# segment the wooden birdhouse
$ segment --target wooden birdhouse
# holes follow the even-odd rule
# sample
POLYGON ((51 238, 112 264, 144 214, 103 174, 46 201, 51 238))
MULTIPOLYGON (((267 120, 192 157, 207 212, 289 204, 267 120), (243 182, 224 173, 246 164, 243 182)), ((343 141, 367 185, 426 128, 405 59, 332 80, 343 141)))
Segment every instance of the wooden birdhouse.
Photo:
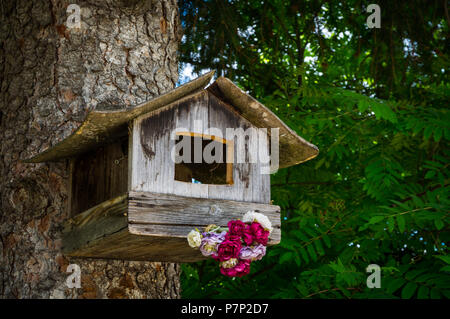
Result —
POLYGON ((229 220, 240 218, 248 211, 258 211, 269 217, 274 228, 269 239, 269 245, 278 244, 281 237, 280 208, 270 202, 270 169, 288 167, 308 160, 318 155, 318 149, 300 137, 264 106, 222 76, 205 89, 213 76, 211 72, 136 107, 119 109, 96 109, 90 112, 83 123, 71 136, 27 161, 32 162, 53 161, 70 158, 70 175, 68 208, 72 217, 65 224, 63 235, 63 252, 69 256, 134 260, 193 262, 204 258, 199 251, 189 247, 186 238, 189 231, 195 228, 201 229, 210 224, 225 226, 229 220), (280 154, 275 159, 270 157, 275 153, 280 154))

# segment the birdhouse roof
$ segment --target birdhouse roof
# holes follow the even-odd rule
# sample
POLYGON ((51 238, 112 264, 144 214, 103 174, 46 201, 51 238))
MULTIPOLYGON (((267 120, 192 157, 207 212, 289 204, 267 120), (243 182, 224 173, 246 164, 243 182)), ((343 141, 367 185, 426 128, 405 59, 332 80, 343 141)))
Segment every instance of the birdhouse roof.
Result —
POLYGON ((33 163, 58 160, 75 156, 97 147, 127 132, 128 123, 136 117, 159 109, 190 95, 206 90, 220 99, 229 104, 244 118, 257 127, 264 128, 279 128, 279 152, 280 156, 279 161, 280 168, 295 165, 313 158, 318 155, 318 148, 298 135, 284 123, 269 109, 235 85, 232 81, 224 77, 219 77, 215 82, 205 89, 206 85, 210 82, 214 72, 212 71, 170 91, 137 106, 117 109, 97 108, 89 112, 84 121, 74 133, 55 145, 24 161, 33 163))

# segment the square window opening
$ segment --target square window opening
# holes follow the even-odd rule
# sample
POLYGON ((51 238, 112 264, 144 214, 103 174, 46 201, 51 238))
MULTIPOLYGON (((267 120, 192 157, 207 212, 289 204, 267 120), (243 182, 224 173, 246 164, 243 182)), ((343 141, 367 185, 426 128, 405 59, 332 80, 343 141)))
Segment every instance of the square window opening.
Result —
POLYGON ((233 184, 233 167, 234 151, 233 142, 214 136, 189 132, 176 132, 175 151, 176 156, 175 169, 175 180, 183 182, 202 184, 229 185, 233 184))

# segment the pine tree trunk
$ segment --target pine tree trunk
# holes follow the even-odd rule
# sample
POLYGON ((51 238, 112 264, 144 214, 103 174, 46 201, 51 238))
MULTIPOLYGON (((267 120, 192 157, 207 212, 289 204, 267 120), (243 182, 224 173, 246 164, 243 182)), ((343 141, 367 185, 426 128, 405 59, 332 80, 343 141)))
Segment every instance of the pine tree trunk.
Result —
POLYGON ((71 134, 83 120, 88 110, 98 105, 131 105, 143 102, 174 87, 177 77, 177 50, 180 37, 180 27, 176 0, 67 1, 61 0, 1 0, 0 49, 0 134, 1 138, 0 177, 1 204, 0 209, 0 298, 179 298, 179 265, 167 263, 133 262, 113 260, 69 259, 61 253, 61 225, 68 217, 67 202, 68 162, 64 161, 56 163, 24 164, 20 160, 40 152, 71 134), (69 274, 65 270, 69 264, 78 264, 81 268, 81 288, 68 288, 65 282, 69 274), (81 9, 81 28, 68 28, 67 6, 75 2, 81 9))

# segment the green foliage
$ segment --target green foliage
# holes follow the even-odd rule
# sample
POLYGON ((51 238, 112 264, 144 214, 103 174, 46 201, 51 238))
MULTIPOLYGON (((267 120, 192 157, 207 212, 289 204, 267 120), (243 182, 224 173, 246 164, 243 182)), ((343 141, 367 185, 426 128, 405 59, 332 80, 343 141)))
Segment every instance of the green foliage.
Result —
POLYGON ((366 24, 365 1, 334 2, 320 1, 291 2, 278 0, 257 2, 235 1, 205 1, 181 2, 182 17, 186 32, 181 52, 182 61, 193 65, 195 70, 213 68, 234 80, 269 107, 298 134, 318 146, 321 152, 317 158, 300 165, 281 170, 272 176, 272 198, 282 209, 282 240, 279 245, 268 248, 268 255, 261 261, 252 264, 251 274, 243 278, 231 279, 221 276, 214 261, 183 265, 182 287, 185 298, 450 298, 450 258, 448 253, 450 212, 449 163, 450 117, 448 103, 450 95, 449 62, 447 49, 449 29, 441 2, 391 2, 379 1, 382 11, 382 29, 367 29, 366 24), (369 289, 366 285, 368 264, 379 264, 382 270, 380 289, 369 289))

